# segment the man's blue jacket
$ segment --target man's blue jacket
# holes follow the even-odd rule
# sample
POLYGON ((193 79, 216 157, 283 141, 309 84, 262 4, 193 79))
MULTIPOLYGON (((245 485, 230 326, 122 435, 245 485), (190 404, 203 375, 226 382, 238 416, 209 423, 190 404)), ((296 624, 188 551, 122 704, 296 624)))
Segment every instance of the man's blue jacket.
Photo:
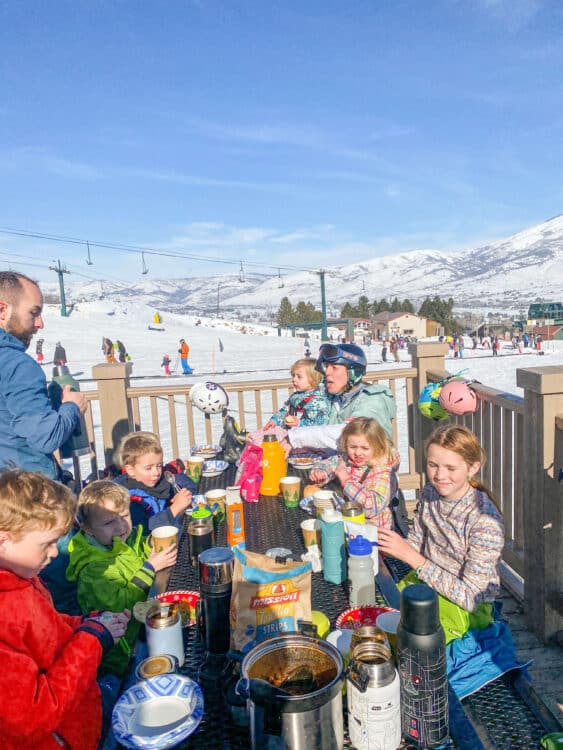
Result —
POLYGON ((58 478, 59 468, 52 454, 69 438, 80 423, 80 413, 76 404, 69 402, 63 403, 58 411, 53 410, 47 394, 46 377, 41 367, 25 351, 25 345, 18 339, 0 328, 0 468, 11 467, 40 472, 53 479, 58 478))

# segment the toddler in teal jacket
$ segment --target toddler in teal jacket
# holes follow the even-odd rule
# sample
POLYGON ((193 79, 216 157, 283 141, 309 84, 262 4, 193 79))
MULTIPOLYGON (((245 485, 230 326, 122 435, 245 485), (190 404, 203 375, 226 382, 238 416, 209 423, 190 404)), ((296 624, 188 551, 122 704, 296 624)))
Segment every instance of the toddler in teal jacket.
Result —
MULTIPOLYGON (((67 579, 78 582, 78 600, 83 614, 104 610, 121 611, 125 609, 132 610, 135 603, 146 600, 156 572, 175 564, 177 549, 175 545, 158 552, 154 551, 143 534, 142 526, 132 527, 129 494, 125 488, 109 480, 100 480, 87 485, 80 495, 78 503, 78 520, 82 529, 69 542, 70 561, 67 570, 67 579)), ((101 674, 111 673, 121 677, 125 673, 131 652, 141 624, 131 617, 124 638, 106 654, 101 665, 101 674)))

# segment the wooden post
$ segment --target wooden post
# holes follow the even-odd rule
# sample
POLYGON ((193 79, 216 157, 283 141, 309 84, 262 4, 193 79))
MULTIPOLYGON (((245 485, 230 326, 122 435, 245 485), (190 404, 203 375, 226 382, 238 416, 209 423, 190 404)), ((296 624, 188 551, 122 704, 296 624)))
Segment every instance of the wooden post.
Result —
POLYGON ((121 438, 134 429, 134 425, 131 404, 127 396, 127 390, 130 386, 131 362, 115 364, 96 364, 92 369, 93 378, 97 381, 102 428, 102 434, 106 467, 113 462, 113 455, 121 438))
POLYGON ((414 447, 416 459, 416 470, 424 473, 423 443, 437 425, 433 421, 423 416, 418 409, 418 401, 420 393, 429 381, 428 376, 428 371, 436 371, 443 373, 442 377, 446 376, 444 360, 449 350, 447 343, 429 342, 427 343, 408 343, 408 350, 411 356, 413 367, 417 369, 418 374, 414 381, 412 413, 409 417, 409 425, 412 425, 412 435, 409 435, 409 444, 414 447))
POLYGON ((525 457, 523 514, 524 540, 524 597, 526 626, 541 639, 546 641, 563 628, 563 597, 561 591, 561 582, 563 578, 563 557, 561 553, 563 542, 561 488, 558 479, 560 466, 555 463, 561 459, 561 433, 557 426, 557 415, 563 414, 563 366, 550 366, 539 368, 517 369, 517 385, 524 389, 524 429, 525 457))

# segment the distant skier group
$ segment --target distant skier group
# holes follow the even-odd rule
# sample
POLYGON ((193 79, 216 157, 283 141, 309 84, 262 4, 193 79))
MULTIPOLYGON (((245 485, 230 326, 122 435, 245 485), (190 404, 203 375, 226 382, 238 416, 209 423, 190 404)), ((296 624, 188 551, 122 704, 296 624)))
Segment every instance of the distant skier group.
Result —
POLYGON ((103 337, 102 342, 102 351, 105 357, 107 363, 118 363, 116 362, 125 363, 131 359, 127 352, 124 344, 119 339, 114 342, 108 337, 103 337))

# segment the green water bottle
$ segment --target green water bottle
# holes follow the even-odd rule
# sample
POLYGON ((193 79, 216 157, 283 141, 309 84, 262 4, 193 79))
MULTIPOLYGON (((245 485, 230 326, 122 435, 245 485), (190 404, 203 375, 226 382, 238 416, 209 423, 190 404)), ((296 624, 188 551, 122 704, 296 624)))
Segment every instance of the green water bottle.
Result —
MULTIPOLYGON (((62 403, 63 388, 67 385, 71 385, 71 390, 77 392, 81 390, 78 381, 71 376, 69 369, 65 364, 53 367, 52 375, 53 379, 47 388, 49 398, 54 409, 58 411, 62 403)), ((66 459, 90 453, 90 447, 88 439, 86 426, 83 415, 80 415, 80 423, 75 429, 73 433, 59 448, 61 457, 66 459)))

